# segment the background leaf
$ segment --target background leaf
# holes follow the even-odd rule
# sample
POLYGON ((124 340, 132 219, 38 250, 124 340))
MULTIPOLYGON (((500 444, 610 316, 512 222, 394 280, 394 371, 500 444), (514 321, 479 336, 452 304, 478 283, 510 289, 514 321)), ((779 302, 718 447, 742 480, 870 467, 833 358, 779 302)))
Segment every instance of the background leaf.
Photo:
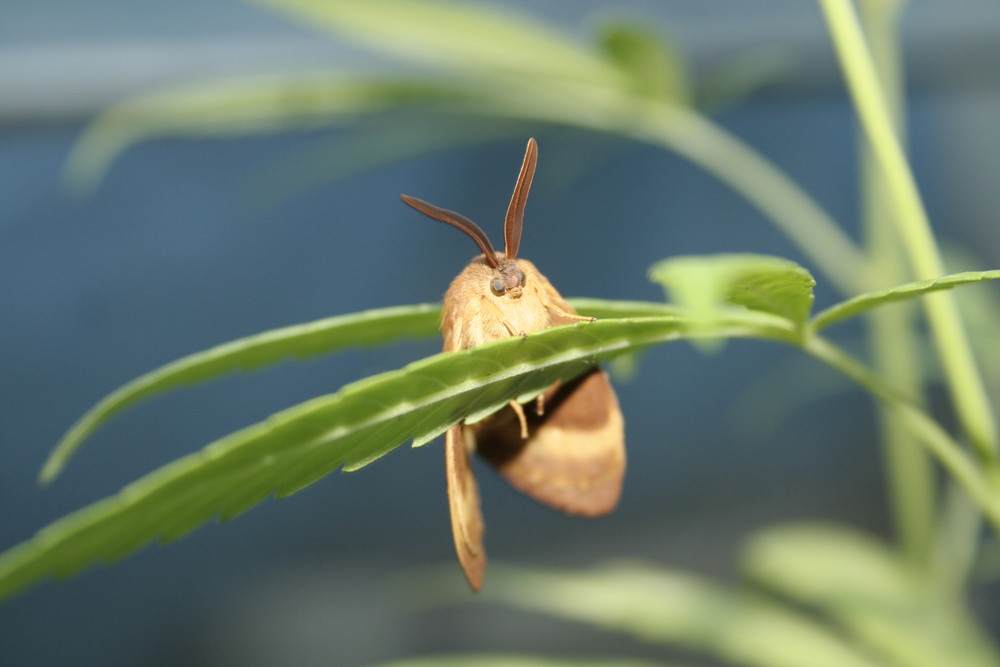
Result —
POLYGON ((798 604, 806 605, 828 615, 890 664, 917 667, 937 667, 943 665, 960 665, 964 667, 995 666, 1000 664, 1000 655, 985 635, 981 634, 966 611, 902 562, 887 546, 853 529, 831 525, 804 524, 767 529, 756 534, 748 546, 745 562, 746 573, 753 580, 798 604))
POLYGON ((690 105, 693 96, 680 52, 664 39, 660 33, 632 23, 614 22, 601 27, 601 45, 605 54, 627 76, 634 93, 642 97, 664 101, 679 105, 690 105))
POLYGON ((484 599, 578 621, 630 634, 644 641, 671 644, 705 653, 734 664, 765 667, 873 667, 884 664, 873 659, 821 624, 798 612, 747 592, 733 591, 694 575, 636 563, 618 563, 583 571, 562 572, 494 566, 491 571, 491 584, 480 593, 484 599))
POLYGON ((542 656, 501 653, 494 653, 484 654, 435 655, 382 663, 379 667, 684 667, 677 663, 667 663, 621 658, 555 658, 542 656))
POLYGON ((187 138, 226 137, 270 133, 296 128, 305 129, 328 126, 337 122, 411 105, 431 106, 445 102, 453 104, 470 97, 458 87, 439 82, 383 77, 360 77, 333 70, 213 80, 177 86, 133 98, 104 111, 88 126, 74 147, 65 165, 64 180, 74 192, 88 192, 95 188, 114 160, 125 150, 136 143, 156 137, 182 137, 187 138))
POLYGON ((599 58, 556 31, 548 29, 533 18, 485 4, 414 0, 251 0, 256 4, 281 12, 304 23, 310 27, 350 38, 404 58, 438 66, 468 70, 489 70, 494 73, 528 77, 537 83, 539 79, 558 78, 597 84, 619 85, 622 80, 619 72, 599 58))

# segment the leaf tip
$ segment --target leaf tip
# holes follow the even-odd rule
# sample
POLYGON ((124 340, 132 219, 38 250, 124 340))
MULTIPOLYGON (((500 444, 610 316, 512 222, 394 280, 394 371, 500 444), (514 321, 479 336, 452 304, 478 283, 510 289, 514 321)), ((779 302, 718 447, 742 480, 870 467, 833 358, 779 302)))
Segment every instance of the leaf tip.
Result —
POLYGON ((61 473, 64 467, 64 460, 56 457, 54 454, 48 457, 44 464, 36 479, 38 485, 42 487, 46 487, 52 483, 61 473))

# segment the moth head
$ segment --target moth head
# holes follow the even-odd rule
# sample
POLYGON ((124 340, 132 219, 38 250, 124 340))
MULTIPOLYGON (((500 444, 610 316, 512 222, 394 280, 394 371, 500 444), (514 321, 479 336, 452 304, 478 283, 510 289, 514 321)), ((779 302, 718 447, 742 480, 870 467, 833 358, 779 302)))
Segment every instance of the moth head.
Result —
POLYGON ((519 299, 526 276, 518 266, 516 259, 521 236, 524 210, 537 162, 537 144, 534 139, 529 138, 519 175, 506 214, 504 226, 505 252, 498 254, 484 231, 474 222, 458 213, 432 205, 422 200, 404 194, 400 197, 405 203, 431 218, 450 224, 467 233, 476 243, 483 253, 486 262, 493 270, 488 287, 491 293, 497 297, 508 296, 519 299))
POLYGON ((520 298, 525 281, 525 274, 518 265, 517 260, 504 258, 494 270, 494 276, 490 280, 489 288, 492 294, 497 297, 508 296, 512 298, 520 298))

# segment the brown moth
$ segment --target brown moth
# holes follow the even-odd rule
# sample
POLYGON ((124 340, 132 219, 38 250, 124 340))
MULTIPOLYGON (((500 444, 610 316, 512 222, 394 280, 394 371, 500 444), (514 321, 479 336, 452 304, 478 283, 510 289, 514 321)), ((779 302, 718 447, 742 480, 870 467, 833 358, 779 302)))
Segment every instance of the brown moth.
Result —
MULTIPOLYGON (((611 512, 618 502, 625 468, 623 421, 615 395, 606 374, 597 368, 569 382, 555 384, 534 400, 534 408, 526 411, 519 402, 473 425, 457 424, 447 431, 445 441, 446 474, 453 536, 458 557, 470 586, 477 591, 481 587, 486 565, 479 495, 469 456, 474 449, 516 488, 543 503, 572 515, 598 516, 611 512)), ((481 228, 464 216, 403 194, 402 201, 428 216, 459 228, 473 238, 483 254, 477 257, 453 280, 444 297, 441 325, 445 352, 464 349, 497 339, 523 335, 559 325, 593 318, 580 317, 530 261, 517 258, 525 204, 537 162, 537 143, 530 138, 506 216, 504 227, 505 252, 498 254, 481 228)))

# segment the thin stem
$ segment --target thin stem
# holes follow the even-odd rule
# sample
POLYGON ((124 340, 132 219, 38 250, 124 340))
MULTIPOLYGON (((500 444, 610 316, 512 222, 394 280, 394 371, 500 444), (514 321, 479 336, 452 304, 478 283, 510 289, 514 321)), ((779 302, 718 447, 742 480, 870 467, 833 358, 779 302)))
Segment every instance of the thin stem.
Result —
MULTIPOLYGON (((946 273, 920 195, 901 146, 893 130, 891 117, 855 12, 849 0, 818 0, 823 11, 862 126, 883 173, 890 200, 897 213, 890 218, 898 225, 898 233, 917 278, 932 278, 946 273)), ((958 416, 967 435, 979 454, 994 471, 998 469, 996 428, 993 414, 961 320, 952 296, 946 293, 929 295, 923 302, 933 337, 958 416)))
MULTIPOLYGON (((930 568, 934 532, 936 496, 932 469, 927 453, 913 444, 913 437, 894 411, 882 407, 879 412, 881 437, 884 449, 889 506, 903 558, 912 566, 921 569, 930 568)), ((873 288, 904 283, 909 277, 892 225, 886 222, 895 212, 888 199, 884 176, 867 142, 861 135, 859 143, 863 224, 870 257, 873 288)), ((869 315, 870 330, 869 345, 877 371, 893 386, 904 387, 923 405, 922 379, 914 321, 914 305, 903 307, 877 309, 869 315)), ((872 48, 873 61, 883 87, 891 115, 894 132, 901 142, 904 135, 903 71, 899 56, 898 31, 899 3, 888 3, 883 0, 861 0, 860 4, 867 38, 872 48)))
POLYGON ((841 372, 868 391, 886 407, 899 416, 901 422, 942 466, 966 493, 996 530, 1000 533, 1000 497, 993 490, 991 483, 981 472, 974 461, 940 424, 898 391, 888 385, 863 365, 845 352, 819 335, 807 337, 802 346, 806 352, 841 372))

